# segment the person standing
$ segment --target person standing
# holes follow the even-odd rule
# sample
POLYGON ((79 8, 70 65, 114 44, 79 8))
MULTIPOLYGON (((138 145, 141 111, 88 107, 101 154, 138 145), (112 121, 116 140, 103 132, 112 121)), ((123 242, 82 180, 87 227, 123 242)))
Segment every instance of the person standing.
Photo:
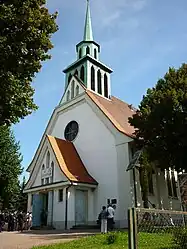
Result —
POLYGON ((14 217, 13 213, 10 213, 8 217, 8 229, 9 233, 10 231, 14 231, 14 217))
POLYGON ((4 223, 4 217, 3 212, 2 214, 0 210, 0 234, 2 232, 4 223))
POLYGON ((23 226, 24 220, 23 213, 21 212, 19 212, 17 217, 18 223, 18 231, 22 231, 21 232, 23 231, 23 226))
POLYGON ((103 205, 102 210, 100 213, 101 227, 101 233, 107 233, 107 222, 108 212, 106 206, 104 206, 103 205))
POLYGON ((108 206, 108 210, 107 208, 108 212, 108 230, 112 231, 114 226, 114 216, 115 212, 114 209, 110 203, 108 206))
POLYGON ((32 225, 32 214, 33 213, 29 212, 27 214, 27 230, 31 230, 30 229, 32 225))

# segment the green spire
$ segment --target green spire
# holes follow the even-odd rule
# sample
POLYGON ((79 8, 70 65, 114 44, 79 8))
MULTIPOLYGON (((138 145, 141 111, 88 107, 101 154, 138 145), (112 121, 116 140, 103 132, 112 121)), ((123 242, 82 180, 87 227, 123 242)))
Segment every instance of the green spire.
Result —
POLYGON ((86 18, 85 23, 84 36, 83 40, 86 41, 93 41, 93 36, 92 29, 91 18, 90 9, 89 0, 87 0, 87 5, 86 18))

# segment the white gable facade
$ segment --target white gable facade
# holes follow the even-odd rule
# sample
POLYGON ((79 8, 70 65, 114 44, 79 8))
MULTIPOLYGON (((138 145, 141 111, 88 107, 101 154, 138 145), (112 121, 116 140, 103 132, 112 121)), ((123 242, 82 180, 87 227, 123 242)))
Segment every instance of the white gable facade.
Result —
MULTIPOLYGON (((91 23, 88 3, 84 39, 81 43, 77 45, 78 60, 65 70, 66 76, 66 87, 62 98, 59 104, 54 111, 42 138, 40 144, 28 169, 30 177, 25 189, 28 194, 28 211, 32 211, 33 215, 33 227, 44 226, 51 226, 57 229, 68 229, 74 226, 85 225, 95 225, 99 213, 103 205, 107 206, 110 203, 115 204, 116 208, 115 213, 115 227, 127 227, 128 222, 127 215, 128 208, 135 206, 143 207, 142 198, 138 169, 134 168, 134 172, 126 170, 132 157, 132 152, 131 145, 133 141, 133 137, 123 132, 123 125, 119 123, 120 114, 112 116, 110 112, 115 104, 119 104, 120 100, 115 103, 111 96, 110 73, 113 71, 99 61, 100 46, 94 42, 91 36, 91 23)), ((166 178, 164 172, 156 171, 152 177, 153 190, 149 197, 150 203, 155 204, 157 208, 173 209, 180 210, 179 190, 177 188, 177 195, 168 197, 168 191, 166 178)))

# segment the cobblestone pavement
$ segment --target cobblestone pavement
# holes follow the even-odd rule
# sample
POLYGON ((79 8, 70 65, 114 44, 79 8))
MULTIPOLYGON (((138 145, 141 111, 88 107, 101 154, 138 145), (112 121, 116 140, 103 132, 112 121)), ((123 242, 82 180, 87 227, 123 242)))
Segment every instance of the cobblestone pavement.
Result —
POLYGON ((50 244, 56 243, 67 242, 74 239, 84 236, 88 235, 90 234, 78 233, 63 233, 52 231, 41 232, 35 231, 37 232, 28 232, 24 233, 12 232, 4 232, 0 233, 0 249, 29 249, 33 247, 34 246, 50 244))

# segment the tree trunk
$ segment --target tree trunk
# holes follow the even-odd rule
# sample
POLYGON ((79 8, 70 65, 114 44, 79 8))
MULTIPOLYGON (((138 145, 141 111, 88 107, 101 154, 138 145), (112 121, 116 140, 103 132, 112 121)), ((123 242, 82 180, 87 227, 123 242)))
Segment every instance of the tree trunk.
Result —
POLYGON ((141 187, 142 195, 143 204, 144 208, 149 208, 148 193, 148 176, 147 169, 144 167, 140 167, 139 171, 140 177, 140 183, 141 187))

